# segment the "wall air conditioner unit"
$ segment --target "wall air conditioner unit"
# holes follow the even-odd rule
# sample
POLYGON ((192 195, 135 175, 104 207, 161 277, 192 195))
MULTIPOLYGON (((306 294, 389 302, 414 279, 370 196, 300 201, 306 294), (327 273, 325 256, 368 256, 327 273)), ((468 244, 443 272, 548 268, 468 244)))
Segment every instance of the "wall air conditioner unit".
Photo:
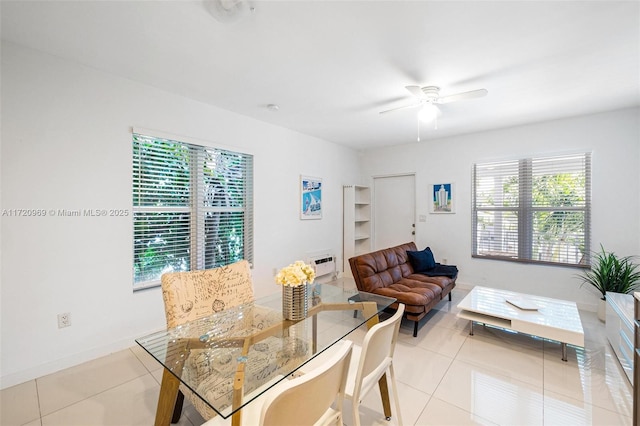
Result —
POLYGON ((312 257, 309 262, 314 269, 316 274, 316 278, 328 276, 332 279, 336 279, 336 260, 334 255, 326 254, 312 257))

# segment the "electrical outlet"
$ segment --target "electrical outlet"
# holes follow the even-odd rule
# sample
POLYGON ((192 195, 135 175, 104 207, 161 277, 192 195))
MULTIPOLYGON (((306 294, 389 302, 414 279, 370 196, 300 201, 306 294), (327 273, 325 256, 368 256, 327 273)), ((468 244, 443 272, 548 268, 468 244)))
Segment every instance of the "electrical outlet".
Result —
POLYGON ((71 326, 71 315, 68 311, 67 313, 62 313, 57 315, 58 321, 58 328, 63 328, 71 326))

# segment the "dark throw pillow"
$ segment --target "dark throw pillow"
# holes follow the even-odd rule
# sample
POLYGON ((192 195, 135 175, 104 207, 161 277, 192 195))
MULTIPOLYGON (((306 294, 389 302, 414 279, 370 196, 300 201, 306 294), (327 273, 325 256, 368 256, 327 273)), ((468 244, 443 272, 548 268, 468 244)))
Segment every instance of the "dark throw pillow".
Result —
POLYGON ((427 247, 423 250, 426 252, 428 252, 433 260, 433 263, 434 267, 438 264, 435 259, 435 256, 430 248, 431 247, 427 247))
POLYGON ((431 250, 428 246, 425 250, 421 251, 407 251, 408 256, 411 264, 415 272, 421 272, 426 271, 435 267, 436 265, 434 257, 431 250))

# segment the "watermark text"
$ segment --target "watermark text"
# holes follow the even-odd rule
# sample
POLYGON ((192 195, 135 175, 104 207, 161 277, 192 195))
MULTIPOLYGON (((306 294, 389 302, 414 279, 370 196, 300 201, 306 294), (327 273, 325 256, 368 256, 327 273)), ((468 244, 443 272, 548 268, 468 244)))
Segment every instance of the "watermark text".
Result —
POLYGON ((88 208, 82 208, 80 209, 2 209, 1 214, 2 217, 127 217, 131 214, 129 209, 104 209, 100 208, 96 209, 88 208))

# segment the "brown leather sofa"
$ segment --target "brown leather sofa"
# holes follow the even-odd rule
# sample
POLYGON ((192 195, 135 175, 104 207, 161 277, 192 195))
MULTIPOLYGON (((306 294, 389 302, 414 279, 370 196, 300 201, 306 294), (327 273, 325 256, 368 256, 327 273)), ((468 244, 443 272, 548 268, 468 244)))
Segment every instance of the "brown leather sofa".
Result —
POLYGON ((396 298, 397 302, 390 306, 396 309, 399 302, 405 304, 405 318, 415 322, 413 336, 417 336, 419 321, 436 305, 447 295, 451 302, 451 291, 455 286, 456 276, 451 277, 443 276, 428 276, 421 273, 416 273, 409 259, 407 251, 417 251, 415 243, 411 242, 401 245, 349 258, 350 265, 358 290, 396 298))

